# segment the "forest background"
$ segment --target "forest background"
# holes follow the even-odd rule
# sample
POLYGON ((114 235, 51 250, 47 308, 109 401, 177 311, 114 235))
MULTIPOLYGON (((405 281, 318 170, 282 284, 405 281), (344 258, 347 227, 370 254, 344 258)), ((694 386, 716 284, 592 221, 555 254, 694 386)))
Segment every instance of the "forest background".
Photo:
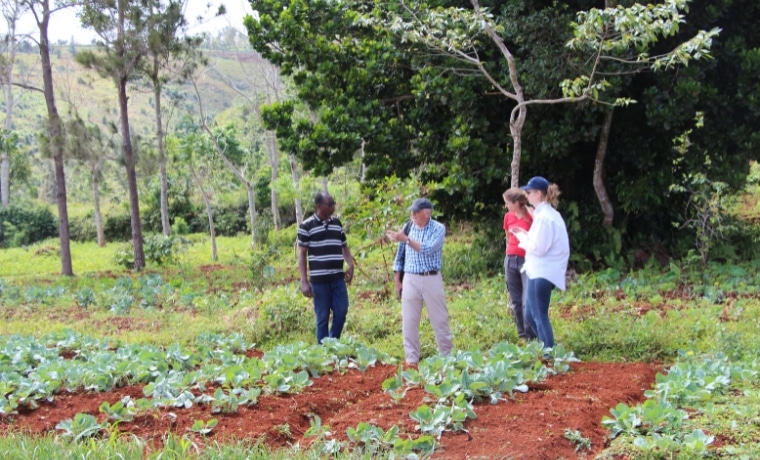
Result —
MULTIPOLYGON (((291 2, 285 10, 279 2, 251 2, 257 16, 246 18, 249 38, 231 28, 189 41, 180 20, 171 39, 187 47, 168 50, 158 111, 155 89, 145 68, 123 78, 131 129, 126 138, 114 71, 96 59, 104 48, 59 41, 50 47, 51 67, 65 136, 51 143, 49 110, 41 93, 40 49, 31 36, 5 40, 3 52, 3 158, 7 158, 0 239, 4 247, 26 244, 60 232, 49 206, 61 200, 54 148, 58 144, 65 169, 70 236, 75 240, 135 240, 135 217, 128 164, 135 167, 135 197, 139 197, 138 221, 148 233, 212 232, 222 234, 250 233, 253 244, 264 242, 267 232, 302 220, 314 192, 327 187, 348 205, 341 209, 344 219, 383 218, 382 226, 403 220, 404 200, 424 193, 435 200, 439 219, 472 223, 474 243, 488 249, 503 243, 501 193, 518 179, 541 174, 563 189, 562 208, 573 241, 573 266, 577 269, 635 266, 652 258, 691 257, 701 261, 751 259, 757 256, 757 203, 736 201, 753 193, 758 171, 750 169, 757 158, 760 35, 752 26, 760 15, 760 6, 749 0, 681 2, 684 15, 673 31, 644 51, 649 56, 661 55, 701 31, 720 29, 709 47, 710 58, 664 70, 607 68, 605 93, 576 103, 531 105, 522 130, 519 170, 513 168, 515 145, 510 119, 516 105, 499 94, 494 84, 450 50, 437 51, 413 41, 408 33, 367 20, 385 14, 384 20, 422 17, 402 2, 383 10, 352 2, 291 2), (377 202, 396 177, 412 178, 413 190, 386 203, 377 202), (134 150, 132 162, 125 154, 126 139, 134 150)), ((605 6, 604 2, 510 2, 437 2, 419 10, 446 12, 458 7, 472 14, 474 4, 490 10, 495 27, 514 57, 523 90, 537 100, 562 99, 562 82, 585 72, 583 53, 569 46, 578 12, 605 6)), ((485 30, 465 31, 462 50, 478 58, 501 83, 508 80, 507 62, 485 30)), ((106 10, 94 0, 80 18, 102 31, 106 10)), ((464 20, 450 16, 445 26, 458 31, 464 20)), ((635 48, 612 60, 641 59, 635 48)), ((8 6, 43 5, 49 2, 7 2, 8 6)), ((497 250, 490 271, 498 271, 497 250)), ((150 46, 140 58, 149 61, 150 46)), ((146 8, 131 4, 132 13, 146 8)))

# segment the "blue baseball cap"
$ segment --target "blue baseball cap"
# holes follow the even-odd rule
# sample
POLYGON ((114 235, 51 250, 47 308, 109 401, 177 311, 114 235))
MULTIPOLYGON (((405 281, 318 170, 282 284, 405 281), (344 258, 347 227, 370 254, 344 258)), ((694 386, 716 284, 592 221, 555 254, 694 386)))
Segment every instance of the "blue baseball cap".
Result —
POLYGON ((531 178, 525 186, 519 187, 523 190, 539 190, 543 192, 547 191, 550 184, 548 180, 540 176, 536 176, 531 178))
POLYGON ((433 210, 433 205, 428 199, 424 198, 420 198, 416 199, 408 209, 410 211, 414 212, 418 212, 424 209, 428 209, 433 210))

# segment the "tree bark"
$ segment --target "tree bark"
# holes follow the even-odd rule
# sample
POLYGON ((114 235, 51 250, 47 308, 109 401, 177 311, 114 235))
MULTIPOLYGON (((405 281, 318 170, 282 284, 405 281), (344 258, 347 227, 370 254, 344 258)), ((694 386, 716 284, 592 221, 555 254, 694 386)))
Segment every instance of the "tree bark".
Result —
POLYGON ((48 30, 50 15, 50 9, 49 0, 42 0, 41 5, 43 9, 41 16, 37 21, 40 32, 39 48, 41 59, 45 98, 48 114, 48 132, 51 151, 53 156, 56 182, 56 199, 59 217, 59 232, 61 263, 61 274, 65 276, 74 276, 70 247, 70 237, 65 174, 63 156, 64 148, 62 124, 56 105, 49 49, 48 30))
MULTIPOLYGON (((3 86, 5 98, 6 110, 4 126, 7 133, 10 133, 13 127, 12 120, 14 103, 13 92, 13 70, 15 61, 16 49, 16 23, 18 16, 20 6, 18 0, 14 3, 8 2, 7 9, 3 6, 3 14, 6 20, 8 28, 7 38, 8 42, 8 49, 6 63, 6 73, 3 86)), ((10 202, 10 144, 6 143, 0 155, 0 204, 3 208, 7 208, 10 202)))
POLYGON ((156 133, 160 170, 160 210, 162 227, 162 231, 165 236, 169 236, 171 233, 169 214, 168 195, 168 186, 164 140, 164 133, 162 124, 161 103, 161 96, 162 92, 161 83, 158 76, 159 70, 159 65, 158 58, 154 56, 153 65, 153 84, 155 104, 156 133))
POLYGON ((279 154, 276 143, 275 134, 271 131, 267 131, 265 135, 270 158, 271 174, 270 196, 273 225, 275 230, 280 230, 279 202, 277 190, 276 189, 276 182, 278 178, 279 160, 279 154))
POLYGON ((128 114, 128 98, 126 92, 127 77, 120 76, 118 80, 118 87, 122 134, 122 148, 127 176, 127 180, 131 219, 132 239, 134 251, 134 271, 140 271, 145 267, 145 263, 141 225, 137 184, 135 165, 135 160, 131 138, 128 114))
MULTIPOLYGON (((15 34, 11 31, 9 32, 10 38, 7 68, 7 72, 5 79, 4 91, 6 108, 4 127, 7 133, 11 132, 13 126, 12 121, 13 109, 14 103, 12 85, 12 75, 15 56, 15 34)), ((11 147, 9 143, 4 142, 4 147, 1 154, 0 165, 0 202, 3 208, 7 208, 10 202, 10 156, 9 151, 11 147)))
MULTIPOLYGON (((130 204, 131 222, 134 262, 134 271, 141 271, 145 266, 145 259, 143 245, 135 165, 136 161, 134 156, 129 122, 128 103, 128 98, 126 89, 128 77, 124 69, 118 69, 115 78, 117 84, 122 133, 122 147, 127 177, 129 200, 130 204)), ((125 40, 125 27, 126 19, 124 6, 119 1, 118 14, 118 29, 117 50, 116 54, 123 59, 126 57, 125 40)))
POLYGON ((249 221, 252 229, 251 234, 252 240, 251 245, 252 249, 256 247, 255 233, 255 228, 257 220, 256 217, 255 191, 251 183, 246 180, 244 183, 246 187, 249 205, 249 221))
POLYGON ((303 221, 303 214, 302 203, 300 197, 300 177, 298 169, 295 155, 291 153, 289 156, 289 160, 290 164, 291 174, 294 184, 296 190, 295 207, 297 225, 300 226, 303 221))
POLYGON ((610 107, 605 111, 603 123, 599 138, 595 160, 593 175, 593 186, 601 207, 604 217, 603 222, 604 226, 608 227, 612 226, 614 215, 614 209, 604 184, 604 165, 611 128, 613 118, 614 108, 610 107))
POLYGON ((204 201, 206 209, 209 226, 209 231, 212 248, 212 260, 217 262, 218 258, 217 247, 215 237, 215 230, 212 210, 210 201, 199 177, 191 163, 190 168, 191 172, 195 181, 198 186, 204 201))
POLYGON ((99 191, 99 184, 100 166, 104 160, 100 157, 91 167, 91 186, 94 210, 94 216, 97 239, 97 243, 99 247, 105 247, 106 243, 102 215, 100 206, 99 191))

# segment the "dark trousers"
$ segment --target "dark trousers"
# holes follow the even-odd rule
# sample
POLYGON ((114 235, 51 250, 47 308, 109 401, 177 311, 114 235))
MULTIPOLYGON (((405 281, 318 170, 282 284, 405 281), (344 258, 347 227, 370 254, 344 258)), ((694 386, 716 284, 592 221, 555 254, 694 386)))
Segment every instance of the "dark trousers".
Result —
POLYGON ((327 337, 339 339, 346 320, 349 303, 346 283, 342 277, 331 281, 311 284, 312 288, 316 318, 316 331, 317 341, 321 344, 323 339, 327 337), (329 318, 332 310, 332 325, 328 330, 329 318))
POLYGON ((513 255, 506 255, 504 261, 505 274, 509 299, 510 308, 514 318, 519 338, 530 340, 536 338, 524 314, 524 304, 527 281, 527 275, 521 271, 525 258, 513 255))

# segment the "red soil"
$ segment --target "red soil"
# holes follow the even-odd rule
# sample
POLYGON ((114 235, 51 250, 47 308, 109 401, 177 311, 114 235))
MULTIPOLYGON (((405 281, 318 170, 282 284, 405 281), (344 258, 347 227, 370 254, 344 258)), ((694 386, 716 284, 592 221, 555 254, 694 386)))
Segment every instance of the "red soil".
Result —
MULTIPOLYGON (((575 363, 569 373, 550 377, 540 384, 532 384, 527 394, 517 393, 495 405, 485 402, 475 404, 476 419, 465 422, 466 432, 445 432, 440 440, 441 446, 434 457, 443 459, 492 458, 530 459, 591 458, 604 449, 609 433, 599 425, 602 419, 619 401, 632 405, 643 400, 643 390, 650 388, 660 367, 642 363, 575 363), (563 437, 566 428, 580 431, 582 436, 591 440, 592 450, 576 453, 574 444, 563 437)), ((396 372, 395 366, 382 365, 371 368, 363 373, 354 370, 342 375, 335 373, 313 379, 314 383, 301 394, 281 396, 261 396, 258 403, 251 407, 241 407, 237 413, 229 415, 212 414, 210 405, 195 405, 189 409, 165 409, 141 415, 132 422, 120 423, 118 430, 144 438, 157 448, 167 432, 190 436, 202 446, 207 440, 189 430, 194 421, 218 418, 218 424, 208 436, 208 440, 247 439, 259 440, 273 447, 296 444, 307 445, 313 440, 303 437, 312 416, 317 414, 336 438, 346 441, 346 429, 364 421, 386 429, 398 424, 402 435, 420 436, 409 413, 421 405, 433 403, 423 389, 411 389, 398 405, 380 389, 382 382, 396 372)), ((144 397, 141 386, 130 386, 106 393, 59 394, 52 403, 45 402, 36 410, 0 419, 0 434, 12 430, 34 434, 55 432, 55 425, 79 412, 89 413, 102 422, 106 417, 97 410, 103 400, 114 404, 128 394, 134 400, 144 397)))

